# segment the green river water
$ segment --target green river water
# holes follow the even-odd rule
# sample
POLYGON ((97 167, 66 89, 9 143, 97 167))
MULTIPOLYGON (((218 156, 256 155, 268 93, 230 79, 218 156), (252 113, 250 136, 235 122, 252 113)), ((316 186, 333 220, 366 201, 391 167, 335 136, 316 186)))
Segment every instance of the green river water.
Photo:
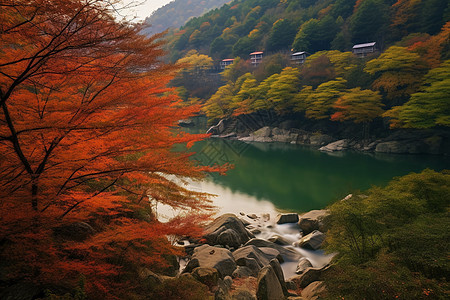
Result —
POLYGON ((195 144, 192 150, 196 152, 195 158, 205 164, 216 164, 232 163, 235 168, 228 171, 226 176, 214 175, 202 182, 193 184, 192 188, 218 195, 213 202, 224 212, 236 212, 243 211, 249 213, 266 211, 294 211, 301 212, 323 208, 334 201, 341 199, 350 193, 359 190, 363 191, 374 185, 386 185, 393 177, 405 175, 411 172, 419 172, 426 168, 441 170, 450 168, 450 158, 443 156, 421 155, 400 155, 365 153, 348 151, 333 153, 325 153, 306 146, 277 143, 246 143, 234 140, 216 139, 212 138, 195 144))

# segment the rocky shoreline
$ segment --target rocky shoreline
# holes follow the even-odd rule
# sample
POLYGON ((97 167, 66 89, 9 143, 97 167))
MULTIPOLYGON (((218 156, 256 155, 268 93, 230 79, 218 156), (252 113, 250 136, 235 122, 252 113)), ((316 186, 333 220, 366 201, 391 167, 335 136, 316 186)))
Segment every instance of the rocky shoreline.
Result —
MULTIPOLYGON (((297 213, 281 214, 274 218, 267 214, 256 215, 242 213, 238 216, 231 214, 221 215, 208 225, 202 238, 198 240, 181 241, 186 253, 186 257, 180 259, 181 265, 179 276, 186 276, 207 285, 214 298, 219 300, 238 299, 265 299, 269 300, 284 299, 317 299, 317 294, 324 291, 325 286, 321 279, 322 275, 329 269, 330 255, 323 255, 320 249, 325 238, 324 220, 328 215, 327 210, 316 210, 299 216, 297 213), (320 256, 321 260, 313 259, 320 256)), ((145 278, 150 277, 163 281, 164 277, 151 273, 147 269, 145 278)))
POLYGON ((276 142, 305 145, 317 147, 320 151, 333 152, 347 150, 352 150, 370 152, 400 154, 417 154, 450 155, 450 137, 449 132, 443 131, 425 131, 403 130, 394 131, 389 136, 381 138, 369 138, 365 139, 351 138, 341 138, 318 132, 310 132, 296 128, 285 129, 276 127, 265 126, 253 131, 245 131, 241 133, 231 132, 232 128, 230 128, 225 120, 221 120, 217 125, 210 127, 207 133, 212 134, 212 137, 220 138, 235 139, 245 142, 262 142, 269 143, 276 142))

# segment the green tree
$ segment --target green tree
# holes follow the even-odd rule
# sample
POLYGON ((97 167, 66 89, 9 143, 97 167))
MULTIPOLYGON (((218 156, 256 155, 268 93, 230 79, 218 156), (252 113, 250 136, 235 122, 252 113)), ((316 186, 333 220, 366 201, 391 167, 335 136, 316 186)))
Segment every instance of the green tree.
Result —
POLYGON ((385 187, 374 187, 359 196, 355 195, 330 205, 330 215, 327 221, 328 228, 326 244, 328 250, 338 254, 333 258, 333 267, 324 277, 329 292, 325 299, 343 298, 348 299, 445 299, 449 288, 445 275, 449 273, 448 256, 449 247, 446 242, 450 237, 450 220, 448 211, 450 200, 450 175, 447 171, 439 172, 425 170, 419 174, 413 173, 393 180, 385 187))
POLYGON ((392 46, 377 58, 367 62, 366 66, 364 70, 370 74, 378 76, 372 85, 375 89, 379 89, 385 93, 390 105, 395 104, 403 104, 409 95, 416 91, 421 83, 421 79, 425 71, 425 67, 421 60, 420 56, 416 53, 410 51, 406 48, 397 46, 392 46))
POLYGON ((436 126, 443 126, 450 127, 450 60, 446 60, 440 67, 430 70, 425 77, 424 83, 418 92, 411 95, 411 99, 402 106, 397 106, 385 113, 385 116, 392 117, 391 126, 395 127, 418 128, 430 128, 436 126))
POLYGON ((350 22, 350 30, 352 37, 352 41, 355 43, 360 43, 378 41, 382 41, 384 33, 386 29, 389 14, 388 11, 388 6, 381 0, 366 0, 361 2, 356 11, 352 16, 350 22))
POLYGON ((337 121, 351 121, 355 123, 368 123, 383 113, 381 98, 380 94, 371 90, 362 90, 359 88, 353 88, 344 93, 334 104, 333 107, 336 111, 331 117, 332 120, 337 121))
POLYGON ((286 19, 279 19, 274 23, 272 28, 270 31, 266 46, 267 51, 276 51, 285 49, 288 50, 292 43, 296 34, 297 29, 292 22, 286 19))
POLYGON ((331 43, 335 37, 337 33, 338 28, 334 19, 331 15, 326 15, 323 19, 319 20, 315 19, 311 19, 303 24, 300 28, 295 37, 292 47, 295 51, 307 51, 312 53, 323 50, 327 50, 331 48, 331 43))
POLYGON ((211 96, 206 102, 203 108, 203 110, 208 118, 210 124, 217 120, 231 116, 232 111, 233 95, 234 97, 233 91, 234 87, 232 83, 227 83, 227 84, 219 88, 216 93, 211 96))
POLYGON ((290 111, 293 106, 293 99, 297 93, 299 89, 299 70, 296 68, 288 67, 283 70, 271 84, 267 94, 269 100, 272 104, 276 111, 280 114, 284 114, 290 111))
POLYGON ((325 119, 329 118, 331 114, 333 109, 333 105, 338 98, 344 93, 345 89, 346 80, 339 78, 335 79, 337 80, 331 80, 320 85, 308 96, 307 101, 307 106, 305 112, 306 117, 312 119, 325 119))

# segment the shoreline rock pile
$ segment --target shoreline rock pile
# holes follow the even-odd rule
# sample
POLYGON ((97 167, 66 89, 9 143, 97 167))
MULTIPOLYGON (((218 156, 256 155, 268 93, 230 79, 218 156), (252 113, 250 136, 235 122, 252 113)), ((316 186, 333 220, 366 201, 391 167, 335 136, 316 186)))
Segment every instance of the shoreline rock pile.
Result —
POLYGON ((233 214, 225 214, 220 216, 207 226, 203 238, 199 241, 190 241, 193 243, 185 246, 187 263, 180 276, 191 276, 200 282, 208 286, 211 292, 215 294, 215 299, 265 299, 269 300, 284 299, 313 299, 326 288, 320 280, 323 273, 329 268, 328 264, 316 267, 303 255, 301 249, 320 249, 325 236, 320 230, 323 230, 323 220, 329 213, 325 210, 310 212, 301 216, 297 214, 281 214, 272 222, 269 215, 265 214, 260 216, 254 214, 237 216, 233 214), (290 239, 282 235, 273 235, 267 240, 254 235, 256 229, 267 233, 275 227, 283 224, 296 227, 301 237, 293 247, 290 239), (287 263, 295 266, 297 275, 286 280, 283 271, 283 263, 287 263))
POLYGON ((406 130, 399 130, 383 138, 370 138, 366 139, 354 138, 338 138, 318 132, 310 132, 296 128, 284 129, 276 127, 265 126, 257 130, 240 134, 234 132, 222 134, 228 130, 223 119, 218 124, 210 128, 207 132, 215 134, 211 137, 236 139, 245 142, 266 142, 264 143, 276 142, 305 145, 317 147, 320 151, 329 152, 334 152, 348 150, 352 150, 368 152, 404 154, 431 154, 438 155, 443 154, 448 155, 450 151, 450 136, 446 132, 433 131, 413 132, 406 130))

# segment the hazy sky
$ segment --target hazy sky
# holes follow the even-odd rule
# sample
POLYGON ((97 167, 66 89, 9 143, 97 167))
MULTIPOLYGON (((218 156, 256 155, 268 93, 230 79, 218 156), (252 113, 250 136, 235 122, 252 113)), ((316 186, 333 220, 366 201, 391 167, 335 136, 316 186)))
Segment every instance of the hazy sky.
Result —
POLYGON ((130 8, 126 11, 127 17, 132 17, 137 16, 138 20, 142 20, 151 15, 152 12, 157 9, 174 0, 124 0, 122 1, 126 4, 132 3, 133 4, 139 4, 135 7, 130 8))

